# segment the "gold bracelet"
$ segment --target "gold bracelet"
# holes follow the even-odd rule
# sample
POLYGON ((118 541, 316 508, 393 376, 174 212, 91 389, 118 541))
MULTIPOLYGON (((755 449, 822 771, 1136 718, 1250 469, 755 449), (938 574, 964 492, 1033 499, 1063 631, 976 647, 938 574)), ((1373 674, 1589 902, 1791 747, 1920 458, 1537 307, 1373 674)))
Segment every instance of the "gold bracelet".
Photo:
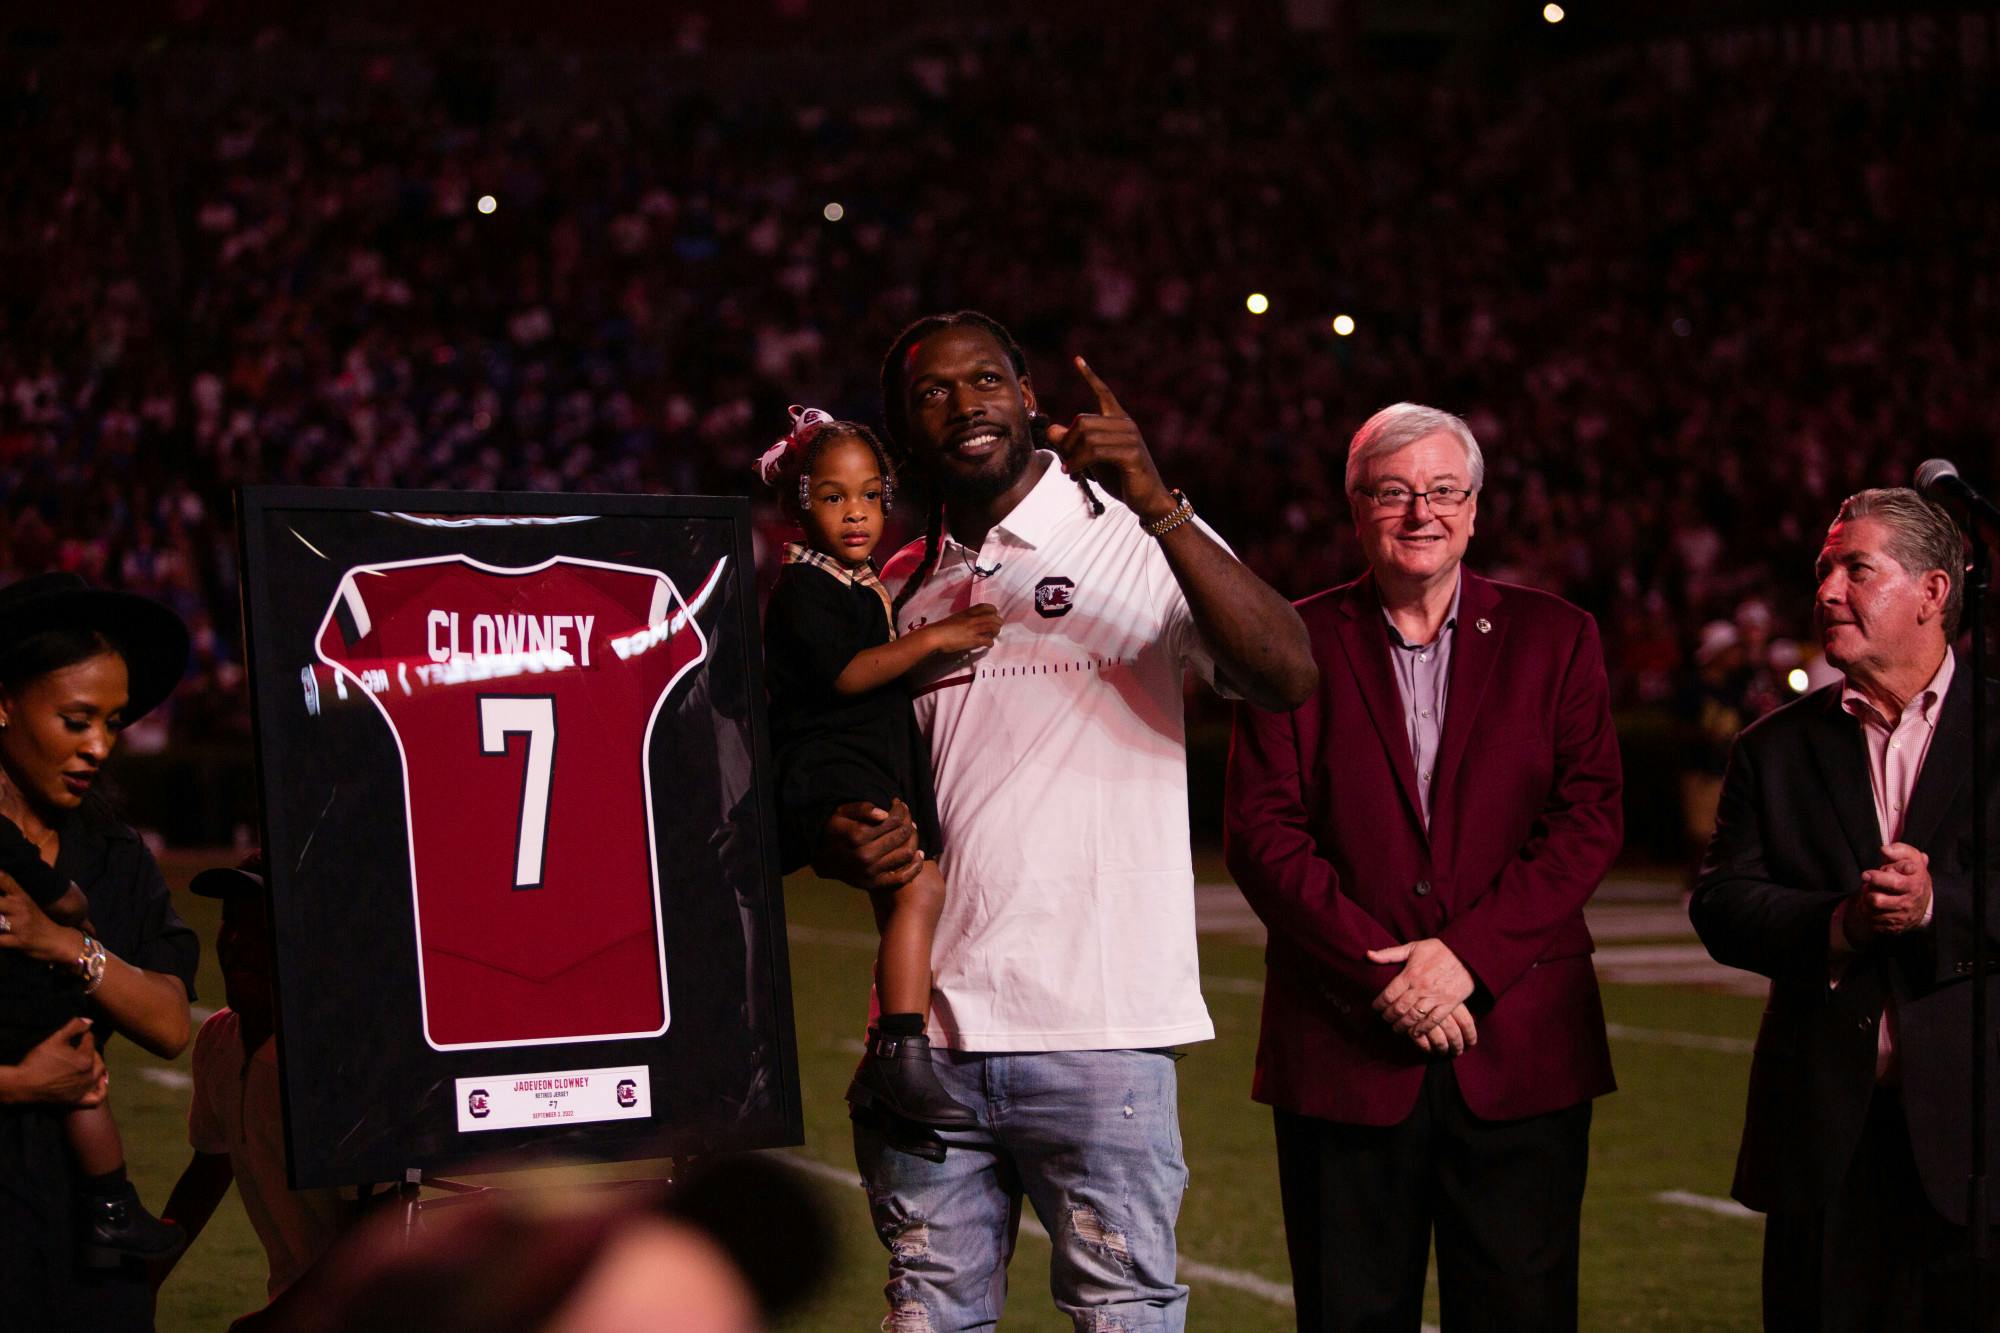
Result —
POLYGON ((83 946, 75 965, 84 982, 82 989, 84 994, 93 993, 101 984, 104 978, 108 955, 101 943, 86 934, 83 938, 83 946))
POLYGON ((1150 537, 1159 538, 1194 518, 1194 508, 1191 502, 1181 490, 1174 488, 1169 492, 1178 502, 1174 509, 1157 519, 1142 523, 1142 528, 1150 537))

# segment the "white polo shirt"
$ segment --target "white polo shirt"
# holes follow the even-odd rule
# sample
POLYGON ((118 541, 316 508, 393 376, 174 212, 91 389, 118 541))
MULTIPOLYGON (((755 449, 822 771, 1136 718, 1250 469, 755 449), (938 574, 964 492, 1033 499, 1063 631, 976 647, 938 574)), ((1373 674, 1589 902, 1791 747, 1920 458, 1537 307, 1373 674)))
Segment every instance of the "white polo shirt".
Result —
MULTIPOLYGON (((944 843, 940 864, 948 891, 932 954, 936 986, 930 1032, 937 1044, 972 1052, 1146 1048, 1210 1039, 1214 1031, 1199 986, 1187 804, 1183 683, 1189 665, 1211 682, 1215 671, 1163 552, 1127 507, 1105 494, 1105 514, 1093 519, 1078 487, 1045 452, 1048 465, 1036 486, 973 552, 947 536, 937 567, 900 616, 905 631, 983 601, 996 605, 1004 623, 995 645, 980 654, 938 662, 916 678, 916 718, 930 742, 944 843)), ((888 578, 898 586, 916 566, 917 545, 892 560, 888 578)))

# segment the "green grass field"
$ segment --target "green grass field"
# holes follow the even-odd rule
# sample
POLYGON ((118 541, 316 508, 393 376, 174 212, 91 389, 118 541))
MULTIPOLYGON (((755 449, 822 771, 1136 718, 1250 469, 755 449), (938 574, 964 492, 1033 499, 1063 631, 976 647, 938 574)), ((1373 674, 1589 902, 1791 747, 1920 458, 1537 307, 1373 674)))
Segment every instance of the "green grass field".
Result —
MULTIPOLYGON (((1688 987, 1606 985, 1620 1091, 1597 1104, 1583 1229, 1582 1326, 1587 1329, 1754 1330, 1761 1228, 1757 1220, 1656 1199, 1669 1191, 1720 1199, 1727 1194, 1748 1068, 1747 1048, 1761 1005, 1753 998, 1688 987), (1675 1036, 1726 1038, 1709 1050, 1675 1036)), ((1260 950, 1239 932, 1202 937, 1204 984, 1219 1035, 1180 1064, 1182 1121, 1192 1179, 1179 1230, 1183 1260, 1227 1273, 1191 1277, 1190 1327, 1246 1333, 1292 1328, 1290 1308, 1271 1293, 1288 1287, 1268 1112, 1247 1098, 1257 1025, 1260 950)), ((787 1333, 872 1329, 880 1318, 883 1263, 852 1168, 842 1090, 857 1053, 872 954, 872 928, 865 900, 851 891, 801 877, 787 883, 799 1062, 806 1095, 806 1144, 792 1152, 810 1162, 840 1222, 842 1252, 835 1278, 810 1309, 787 1322, 787 1333)), ((160 1296, 159 1327, 167 1333, 213 1330, 262 1302, 264 1257, 232 1193, 160 1296)), ((114 1049, 114 1101, 143 1198, 157 1209, 185 1162, 186 1057, 171 1069, 120 1042, 114 1049)), ((1052 1331, 1068 1327, 1047 1298, 1047 1241, 1024 1231, 1016 1257, 1006 1328, 1052 1331)), ((183 913, 204 936, 202 1002, 219 1003, 221 988, 208 948, 215 926, 214 904, 178 891, 201 861, 174 856, 167 868, 183 913)), ((609 1168, 612 1177, 657 1172, 650 1162, 609 1168)), ((518 1186, 535 1178, 527 1173, 499 1179, 518 1186)))

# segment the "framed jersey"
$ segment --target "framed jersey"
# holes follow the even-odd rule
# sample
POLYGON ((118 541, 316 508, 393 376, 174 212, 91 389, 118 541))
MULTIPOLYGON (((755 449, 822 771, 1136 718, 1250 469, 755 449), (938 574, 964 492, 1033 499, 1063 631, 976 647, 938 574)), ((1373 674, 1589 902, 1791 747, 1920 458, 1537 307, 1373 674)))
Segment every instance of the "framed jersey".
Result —
POLYGON ((245 615, 271 892, 285 1126, 293 1185, 303 1187, 398 1179, 408 1170, 535 1165, 551 1154, 636 1158, 791 1144, 802 1140, 778 862, 768 794, 747 501, 727 499, 246 488, 239 497, 245 615))

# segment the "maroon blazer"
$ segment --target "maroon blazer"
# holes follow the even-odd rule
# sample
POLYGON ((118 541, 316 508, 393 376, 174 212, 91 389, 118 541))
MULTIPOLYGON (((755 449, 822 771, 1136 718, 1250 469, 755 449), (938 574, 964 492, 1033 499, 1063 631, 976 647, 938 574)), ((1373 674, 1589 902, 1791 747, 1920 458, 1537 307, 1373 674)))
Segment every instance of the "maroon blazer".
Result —
POLYGON ((1416 777, 1379 599, 1371 576, 1299 602, 1321 672, 1315 695, 1287 714, 1239 705, 1224 807, 1229 869, 1269 931, 1263 1017, 1253 1094, 1258 1101, 1337 1122, 1390 1126, 1411 1113, 1428 1057, 1374 1014, 1370 1004, 1401 968, 1368 962, 1366 950, 1427 937, 1439 937, 1474 974, 1478 1044, 1457 1058, 1458 1082, 1469 1109, 1484 1119, 1508 1119, 1562 1109, 1615 1088, 1583 907, 1613 863, 1622 841, 1622 776, 1599 638, 1591 616, 1554 596, 1464 572, 1429 831, 1421 819, 1416 777))

